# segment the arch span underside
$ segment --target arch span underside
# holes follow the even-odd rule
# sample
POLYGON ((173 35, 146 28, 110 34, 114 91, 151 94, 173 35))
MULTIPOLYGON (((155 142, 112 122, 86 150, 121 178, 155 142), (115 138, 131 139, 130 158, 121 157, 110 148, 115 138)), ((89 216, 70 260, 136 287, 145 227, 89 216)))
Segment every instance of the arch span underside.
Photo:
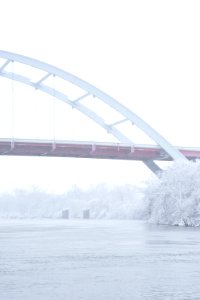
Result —
MULTIPOLYGON (((100 126, 116 138, 119 142, 131 144, 134 146, 134 142, 118 129, 115 126, 121 122, 130 121, 141 130, 155 142, 174 160, 186 160, 186 158, 179 150, 174 147, 162 136, 141 118, 125 106, 99 89, 87 82, 59 68, 35 59, 21 55, 5 51, 0 50, 0 56, 4 61, 0 68, 0 76, 19 82, 32 87, 50 95, 64 102, 82 113, 100 126), (124 118, 113 124, 107 124, 104 120, 103 116, 98 114, 98 111, 95 111, 85 106, 81 101, 92 94, 95 98, 96 97, 104 103, 119 113, 124 118), (60 91, 45 85, 45 80, 51 76, 58 77, 65 81, 70 83, 84 91, 84 93, 74 100, 70 100, 66 94, 60 91), (16 73, 12 71, 8 71, 7 67, 9 64, 16 62, 23 65, 26 65, 45 72, 44 76, 36 81, 31 81, 27 76, 16 73)), ((152 160, 144 160, 145 165, 155 173, 160 170, 156 163, 152 160)))

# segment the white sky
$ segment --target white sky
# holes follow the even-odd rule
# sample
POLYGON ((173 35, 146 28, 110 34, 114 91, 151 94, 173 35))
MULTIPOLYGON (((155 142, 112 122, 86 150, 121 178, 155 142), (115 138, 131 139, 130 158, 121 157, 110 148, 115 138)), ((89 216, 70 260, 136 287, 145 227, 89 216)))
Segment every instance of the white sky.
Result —
MULTIPOLYGON (((62 68, 93 84, 112 96, 130 108, 159 132, 174 145, 193 146, 200 146, 199 130, 200 126, 199 110, 200 88, 200 41, 199 37, 200 29, 200 1, 170 0, 166 1, 102 0, 45 0, 5 0, 0 0, 0 13, 1 49, 33 57, 62 68)), ((70 159, 64 159, 0 157, 1 173, 1 189, 38 185, 48 190, 62 191, 71 184, 79 183, 84 186, 105 181, 111 183, 137 183, 148 178, 151 174, 141 163, 133 162, 105 161, 70 159)))

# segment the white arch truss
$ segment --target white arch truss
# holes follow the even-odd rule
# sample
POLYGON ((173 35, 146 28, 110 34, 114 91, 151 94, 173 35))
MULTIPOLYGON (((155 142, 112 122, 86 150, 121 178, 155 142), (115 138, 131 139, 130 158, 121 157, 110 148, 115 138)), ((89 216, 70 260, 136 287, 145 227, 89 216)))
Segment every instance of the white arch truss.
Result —
MULTIPOLYGON (((174 160, 180 160, 178 159, 186 160, 185 156, 174 147, 162 136, 142 119, 132 111, 122 104, 96 87, 85 81, 59 68, 38 60, 18 54, 0 50, 0 57, 5 60, 0 69, 0 76, 17 81, 49 94, 66 103, 72 107, 78 110, 95 122, 123 143, 135 143, 114 126, 120 123, 129 120, 139 128, 153 140, 174 160), (88 108, 81 103, 81 100, 90 95, 93 95, 122 115, 124 119, 112 124, 106 124, 103 118, 94 111, 88 108), (85 93, 74 101, 69 100, 67 95, 44 84, 46 79, 52 75, 69 82, 85 91, 85 93), (10 62, 15 62, 36 68, 45 72, 45 76, 34 82, 27 77, 19 74, 7 71, 6 68, 10 62)), ((154 172, 159 170, 159 167, 152 161, 143 161, 154 172)))

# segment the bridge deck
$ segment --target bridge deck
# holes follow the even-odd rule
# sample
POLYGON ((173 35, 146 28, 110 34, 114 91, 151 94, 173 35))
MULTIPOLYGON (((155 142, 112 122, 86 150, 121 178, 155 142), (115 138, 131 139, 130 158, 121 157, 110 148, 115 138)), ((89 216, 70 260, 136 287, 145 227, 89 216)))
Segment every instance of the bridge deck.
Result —
MULTIPOLYGON (((117 143, 99 143, 85 142, 63 141, 59 141, 53 142, 48 140, 44 141, 40 140, 34 140, 16 139, 12 140, 8 139, 0 139, 0 155, 32 156, 39 156, 62 157, 72 157, 104 159, 138 160, 146 160, 150 159, 155 160, 169 161, 172 160, 170 156, 164 152, 165 151, 158 146, 154 145, 132 145, 117 143)), ((200 158, 200 148, 193 148, 179 147, 178 149, 189 159, 195 159, 200 158)))

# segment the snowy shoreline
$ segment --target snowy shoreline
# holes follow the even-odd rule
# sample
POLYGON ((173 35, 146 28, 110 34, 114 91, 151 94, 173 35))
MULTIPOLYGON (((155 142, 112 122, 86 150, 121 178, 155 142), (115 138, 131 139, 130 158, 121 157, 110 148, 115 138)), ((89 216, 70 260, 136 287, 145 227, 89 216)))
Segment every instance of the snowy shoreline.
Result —
POLYGON ((25 190, 16 190, 11 194, 4 194, 0 195, 0 218, 41 218, 58 219, 62 218, 62 211, 66 209, 69 213, 69 219, 79 218, 83 218, 83 210, 90 210, 90 219, 137 219, 144 218, 145 215, 143 201, 143 194, 139 188, 129 185, 113 187, 110 187, 106 185, 96 185, 85 191, 76 186, 72 187, 69 191, 61 195, 49 194, 43 191, 37 189, 25 190))
POLYGON ((185 227, 200 227, 200 162, 187 162, 174 162, 172 167, 159 174, 159 177, 154 177, 147 183, 144 189, 130 185, 116 186, 110 186, 103 184, 90 187, 88 190, 83 190, 76 186, 74 186, 64 194, 60 195, 53 194, 49 194, 36 188, 28 190, 16 190, 10 193, 0 195, 0 219, 23 219, 27 218, 32 219, 62 219, 62 211, 66 210, 69 219, 84 219, 83 212, 89 210, 89 218, 93 219, 144 220, 151 224, 185 227))

